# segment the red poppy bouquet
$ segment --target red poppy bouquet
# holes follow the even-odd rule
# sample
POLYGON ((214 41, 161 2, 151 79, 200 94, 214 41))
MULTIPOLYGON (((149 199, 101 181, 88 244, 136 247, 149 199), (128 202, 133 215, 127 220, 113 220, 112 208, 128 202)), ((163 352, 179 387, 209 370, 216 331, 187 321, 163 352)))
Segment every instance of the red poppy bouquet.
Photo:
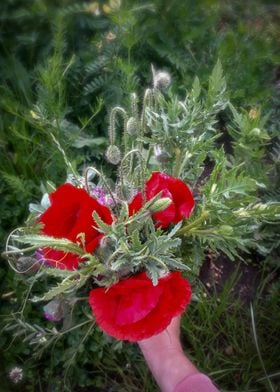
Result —
POLYGON ((191 289, 188 282, 179 271, 188 269, 178 256, 178 250, 180 246, 179 230, 192 213, 195 203, 191 190, 185 182, 177 176, 168 173, 174 173, 172 159, 166 159, 165 153, 159 145, 147 142, 148 131, 145 117, 148 109, 153 107, 160 97, 159 89, 169 76, 163 72, 154 75, 154 89, 146 90, 141 117, 136 114, 136 96, 132 96, 134 111, 129 119, 124 109, 117 107, 111 111, 109 131, 110 144, 106 152, 106 161, 118 167, 116 179, 107 178, 94 167, 89 167, 82 177, 73 170, 65 183, 47 192, 39 205, 31 204, 31 215, 25 228, 15 230, 8 239, 6 255, 13 269, 22 273, 37 272, 38 276, 47 275, 52 277, 52 286, 44 295, 32 298, 33 301, 49 301, 44 307, 45 317, 50 320, 60 322, 63 318, 63 309, 62 302, 75 296, 78 290, 83 289, 96 322, 101 329, 111 336, 123 340, 135 341, 147 338, 164 330, 173 318, 183 312, 191 297, 191 289), (116 144, 116 117, 118 113, 124 117, 123 152, 116 144), (165 167, 164 162, 169 162, 169 167, 165 167))
MULTIPOLYGON (((50 320, 63 323, 63 331, 79 327, 65 322, 68 313, 73 314, 77 307, 108 334, 118 339, 133 341, 144 339, 165 329, 173 317, 183 312, 191 297, 190 285, 181 272, 189 268, 180 258, 181 237, 184 236, 184 252, 194 275, 198 271, 199 265, 204 259, 207 248, 216 253, 221 251, 232 259, 238 256, 238 249, 245 253, 249 248, 264 250, 264 246, 258 243, 256 231, 261 229, 262 221, 274 221, 279 215, 279 205, 275 203, 265 203, 259 198, 257 190, 260 183, 242 171, 240 162, 233 157, 228 158, 222 147, 215 145, 219 134, 215 127, 217 113, 229 104, 225 93, 226 87, 219 61, 210 77, 207 95, 203 98, 199 81, 195 79, 192 88, 181 102, 177 96, 166 96, 160 92, 170 83, 170 77, 167 73, 153 71, 153 87, 145 91, 141 106, 135 94, 131 95, 131 109, 127 111, 121 107, 116 107, 111 110, 108 129, 109 145, 105 153, 106 161, 117 169, 112 171, 111 166, 103 165, 104 173, 93 167, 86 168, 82 176, 73 167, 52 131, 55 121, 45 121, 42 113, 32 111, 32 118, 40 123, 40 128, 45 125, 63 156, 69 173, 66 182, 57 187, 48 185, 40 204, 30 204, 30 216, 25 227, 12 232, 8 239, 5 255, 14 270, 25 275, 32 273, 32 283, 40 281, 43 277, 47 292, 38 289, 31 301, 46 301, 44 308, 45 317, 50 320), (190 185, 196 190, 198 200, 195 215, 193 211, 195 204, 190 185)), ((244 130, 256 129, 257 119, 249 113, 241 116, 232 108, 235 118, 245 123, 244 130)))

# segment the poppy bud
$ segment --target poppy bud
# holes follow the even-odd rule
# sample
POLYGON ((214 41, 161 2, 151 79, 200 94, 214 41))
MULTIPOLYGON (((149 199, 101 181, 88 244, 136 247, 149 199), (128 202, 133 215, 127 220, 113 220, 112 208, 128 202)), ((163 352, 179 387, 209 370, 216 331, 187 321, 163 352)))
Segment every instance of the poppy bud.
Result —
POLYGON ((107 150, 105 155, 109 163, 116 165, 119 164, 119 163, 121 159, 121 154, 119 148, 115 145, 110 145, 107 150))
POLYGON ((135 189, 132 184, 127 181, 122 181, 124 182, 119 182, 116 186, 116 194, 119 199, 130 202, 134 196, 135 194, 135 189))
POLYGON ((50 321, 57 322, 61 321, 63 319, 64 315, 64 308, 62 299, 59 297, 57 297, 52 300, 46 305, 43 307, 44 313, 45 318, 50 321))
POLYGON ((259 137, 261 133, 260 129, 258 128, 254 128, 250 131, 250 135, 253 136, 259 137))
POLYGON ((222 235, 223 235, 227 236, 232 235, 233 232, 233 228, 231 226, 227 225, 221 225, 219 229, 219 233, 222 235))
POLYGON ((164 210, 171 204, 172 200, 169 198, 167 196, 156 201, 149 207, 149 210, 153 213, 159 212, 164 210))
POLYGON ((27 256, 20 256, 16 262, 16 267, 19 273, 25 274, 29 274, 36 273, 38 270, 40 266, 37 259, 33 257, 27 256))
POLYGON ((165 150, 159 145, 155 145, 154 148, 154 153, 156 160, 160 163, 167 163, 169 161, 170 157, 169 153, 165 150))
POLYGON ((132 136, 136 135, 137 133, 137 123, 135 118, 134 117, 130 117, 127 122, 127 133, 132 136))

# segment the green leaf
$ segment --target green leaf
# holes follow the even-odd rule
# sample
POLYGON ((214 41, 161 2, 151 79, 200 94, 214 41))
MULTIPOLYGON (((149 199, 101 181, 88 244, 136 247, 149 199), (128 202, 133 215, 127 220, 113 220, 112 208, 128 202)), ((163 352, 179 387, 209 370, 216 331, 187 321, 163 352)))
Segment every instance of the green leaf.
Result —
POLYGON ((51 300, 51 299, 60 294, 65 292, 69 292, 69 290, 73 289, 78 286, 80 282, 77 280, 66 280, 62 282, 55 287, 52 288, 41 297, 36 297, 36 296, 31 299, 32 302, 47 301, 51 300))
POLYGON ((105 223, 100 217, 96 211, 94 211, 92 215, 95 222, 96 222, 97 226, 94 227, 99 231, 100 231, 106 235, 108 235, 112 233, 112 226, 105 223))

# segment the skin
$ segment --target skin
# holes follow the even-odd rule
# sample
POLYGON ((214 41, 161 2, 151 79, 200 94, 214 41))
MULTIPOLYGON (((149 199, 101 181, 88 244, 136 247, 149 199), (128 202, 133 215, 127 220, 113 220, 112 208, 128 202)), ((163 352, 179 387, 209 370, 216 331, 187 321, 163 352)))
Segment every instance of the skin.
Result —
POLYGON ((180 317, 175 317, 164 331, 159 334, 138 342, 139 346, 148 365, 154 377, 162 392, 173 392, 177 384, 188 375, 199 373, 199 371, 186 356, 183 351, 180 341, 180 317))

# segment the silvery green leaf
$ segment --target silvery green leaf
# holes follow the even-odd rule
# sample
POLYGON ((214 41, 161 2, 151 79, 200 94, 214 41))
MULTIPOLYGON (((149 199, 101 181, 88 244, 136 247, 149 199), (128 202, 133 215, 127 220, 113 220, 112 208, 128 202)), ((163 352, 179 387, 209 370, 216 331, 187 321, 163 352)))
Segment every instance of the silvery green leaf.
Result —
POLYGON ((77 285, 78 287, 79 281, 77 280, 68 280, 63 282, 52 288, 41 297, 38 297, 36 296, 32 298, 31 299, 32 302, 47 301, 51 300, 52 299, 56 296, 67 291, 67 293, 70 289, 74 289, 77 285))
POLYGON ((47 193, 45 193, 42 198, 41 201, 41 205, 44 210, 45 210, 50 207, 51 203, 50 201, 49 194, 47 193))
POLYGON ((178 223, 177 223, 167 235, 168 239, 172 238, 182 226, 183 222, 181 221, 178 223))
POLYGON ((44 208, 41 204, 31 203, 29 203, 29 212, 32 213, 39 214, 43 213, 45 209, 44 208))
POLYGON ((178 258, 165 256, 160 256, 161 260, 171 269, 186 270, 190 270, 190 267, 189 267, 185 264, 181 262, 178 258))
POLYGON ((80 137, 76 138, 72 145, 77 148, 90 147, 94 147, 94 146, 98 147, 106 144, 107 141, 106 138, 102 137, 91 138, 87 137, 80 137))
POLYGON ((158 280, 160 276, 160 271, 155 264, 151 263, 147 263, 146 265, 146 269, 149 276, 152 281, 154 287, 155 286, 158 284, 158 280))
POLYGON ((19 242, 27 244, 31 244, 35 247, 51 247, 55 249, 80 255, 85 255, 86 253, 80 246, 67 239, 60 239, 48 236, 42 235, 12 235, 11 238, 19 242))
POLYGON ((105 223, 100 217, 96 211, 94 211, 92 215, 95 222, 96 222, 97 226, 94 227, 99 231, 103 232, 106 235, 108 235, 112 233, 112 226, 105 223))

